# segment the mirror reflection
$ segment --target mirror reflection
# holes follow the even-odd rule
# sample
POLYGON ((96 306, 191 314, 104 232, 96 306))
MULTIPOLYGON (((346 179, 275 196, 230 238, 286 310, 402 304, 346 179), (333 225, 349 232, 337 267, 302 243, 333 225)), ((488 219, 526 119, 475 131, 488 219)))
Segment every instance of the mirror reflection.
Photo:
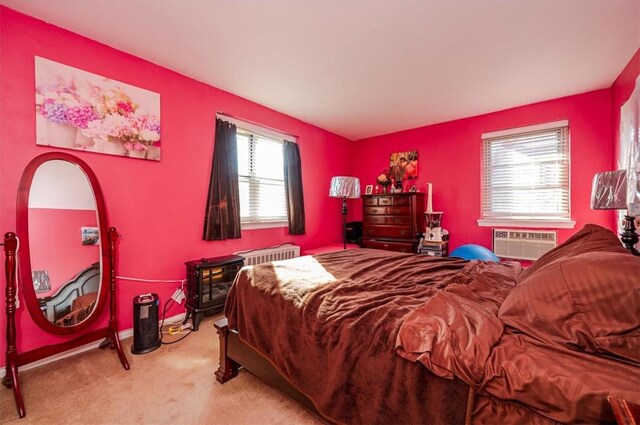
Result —
POLYGON ((34 289, 42 312, 50 322, 58 326, 72 326, 88 318, 96 307, 101 281, 101 252, 96 201, 88 178, 79 166, 63 160, 50 160, 39 166, 34 176, 29 195, 29 241, 31 267, 34 289))

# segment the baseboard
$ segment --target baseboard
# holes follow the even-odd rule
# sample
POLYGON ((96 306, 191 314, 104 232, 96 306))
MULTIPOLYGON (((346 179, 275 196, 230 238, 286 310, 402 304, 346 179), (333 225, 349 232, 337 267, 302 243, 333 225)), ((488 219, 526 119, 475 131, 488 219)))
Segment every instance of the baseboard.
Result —
MULTIPOLYGON (((20 367, 19 370, 24 371, 45 365, 68 357, 73 356, 92 349, 98 348, 102 340, 97 340, 88 344, 63 352, 48 357, 28 364, 20 367)), ((185 312, 165 319, 165 325, 169 323, 180 322, 184 320, 186 314, 185 312)), ((133 328, 128 329, 118 332, 120 340, 131 337, 133 334, 133 328)), ((6 374, 6 369, 4 365, 0 371, 0 378, 4 378, 6 374)))

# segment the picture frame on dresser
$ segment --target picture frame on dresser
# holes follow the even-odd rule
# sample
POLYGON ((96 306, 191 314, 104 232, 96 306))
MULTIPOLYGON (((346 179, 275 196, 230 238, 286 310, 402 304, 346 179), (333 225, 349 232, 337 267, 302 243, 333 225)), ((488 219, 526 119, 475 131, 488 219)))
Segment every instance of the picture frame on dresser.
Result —
POLYGON ((373 194, 373 185, 366 185, 365 190, 365 195, 369 195, 373 194))

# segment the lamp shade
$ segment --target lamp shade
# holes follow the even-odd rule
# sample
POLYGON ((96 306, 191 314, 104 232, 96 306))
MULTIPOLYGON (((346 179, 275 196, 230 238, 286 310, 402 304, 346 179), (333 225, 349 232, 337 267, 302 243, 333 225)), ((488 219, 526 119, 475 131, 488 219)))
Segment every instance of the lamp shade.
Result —
POLYGON ((345 198, 344 197, 352 199, 360 197, 360 184, 359 179, 355 177, 339 176, 332 177, 329 197, 345 198))
POLYGON ((591 209, 627 209, 627 170, 618 170, 599 173, 594 176, 592 187, 591 200, 591 209))

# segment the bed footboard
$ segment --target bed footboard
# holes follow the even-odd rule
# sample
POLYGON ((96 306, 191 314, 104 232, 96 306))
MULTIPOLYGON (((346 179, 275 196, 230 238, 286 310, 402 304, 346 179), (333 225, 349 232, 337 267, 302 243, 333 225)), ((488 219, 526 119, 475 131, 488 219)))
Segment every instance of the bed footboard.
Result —
POLYGON ((239 364, 233 360, 228 355, 229 339, 228 337, 230 332, 227 319, 223 318, 222 320, 216 321, 214 325, 219 336, 220 361, 218 370, 215 372, 216 380, 222 384, 227 382, 237 376, 238 372, 239 364))
MULTIPOLYGON (((215 373, 217 381, 223 384, 237 376, 239 368, 242 367, 268 385, 278 390, 291 398, 316 415, 327 418, 318 411, 312 401, 308 397, 298 390, 285 378, 278 372, 269 360, 251 347, 243 342, 235 331, 229 328, 227 319, 223 318, 214 323, 220 342, 220 359, 219 368, 215 373)), ((465 425, 470 425, 475 396, 473 391, 470 387, 465 407, 465 425)))
POLYGON ((310 399, 298 390, 283 377, 275 368, 268 359, 243 342, 235 331, 229 328, 227 318, 219 319, 214 325, 220 338, 220 361, 219 368, 215 373, 217 381, 223 384, 237 376, 239 367, 242 367, 268 385, 278 390, 293 399, 312 412, 322 417, 323 415, 319 413, 310 399))

